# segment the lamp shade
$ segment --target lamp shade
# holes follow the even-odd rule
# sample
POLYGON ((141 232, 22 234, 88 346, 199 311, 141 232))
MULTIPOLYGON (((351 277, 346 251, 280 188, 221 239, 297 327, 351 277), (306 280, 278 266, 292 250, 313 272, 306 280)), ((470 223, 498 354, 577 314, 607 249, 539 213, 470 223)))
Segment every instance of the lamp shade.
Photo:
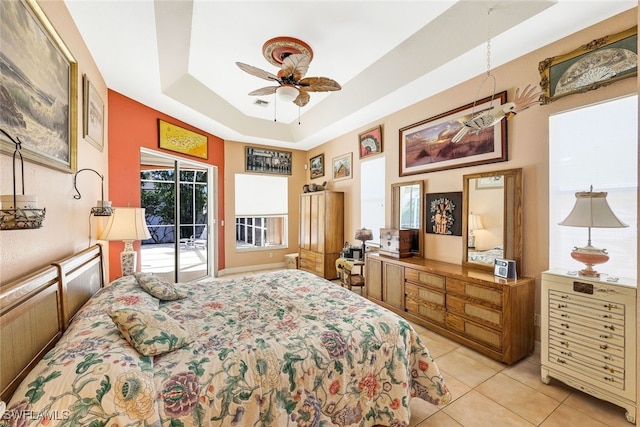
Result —
POLYGON ((481 220, 481 216, 478 214, 473 214, 472 212, 469 216, 468 227, 470 231, 484 229, 484 227, 481 220))
POLYGON ((279 87, 276 91, 280 99, 284 101, 291 101, 295 100, 298 96, 299 92, 297 88, 291 85, 283 85, 279 87))
POLYGON ((578 227, 605 228, 617 228, 628 227, 628 225, 621 221, 612 211, 606 199, 608 192, 590 192, 575 192, 576 202, 570 214, 558 225, 578 227))
POLYGON ((120 207, 113 208, 113 215, 111 215, 104 231, 99 238, 101 240, 118 241, 116 240, 128 241, 149 239, 151 236, 147 227, 145 217, 145 208, 120 207))
POLYGON ((356 229, 355 238, 357 240, 359 240, 363 242, 370 240, 374 239, 373 238, 372 230, 364 228, 361 229, 357 230, 356 229))

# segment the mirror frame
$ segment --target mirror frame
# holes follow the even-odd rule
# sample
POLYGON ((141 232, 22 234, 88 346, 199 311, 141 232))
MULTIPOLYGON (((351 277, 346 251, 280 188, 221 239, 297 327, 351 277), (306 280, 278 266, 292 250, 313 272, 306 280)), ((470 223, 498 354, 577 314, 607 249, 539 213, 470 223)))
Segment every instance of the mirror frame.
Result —
POLYGON ((419 180, 417 181, 408 181, 391 184, 392 229, 400 229, 400 202, 399 198, 400 194, 400 188, 406 186, 419 185, 420 198, 419 209, 419 224, 418 235, 419 247, 418 252, 412 252, 413 256, 423 257, 424 251, 424 234, 423 230, 424 222, 424 182, 419 180))
POLYGON ((520 275, 522 256, 522 168, 511 169, 463 175, 463 247, 462 266, 478 269, 494 270, 494 265, 491 265, 468 261, 468 226, 469 204, 469 182, 473 179, 504 175, 504 186, 503 190, 504 200, 503 231, 503 259, 515 260, 516 264, 516 273, 520 275))

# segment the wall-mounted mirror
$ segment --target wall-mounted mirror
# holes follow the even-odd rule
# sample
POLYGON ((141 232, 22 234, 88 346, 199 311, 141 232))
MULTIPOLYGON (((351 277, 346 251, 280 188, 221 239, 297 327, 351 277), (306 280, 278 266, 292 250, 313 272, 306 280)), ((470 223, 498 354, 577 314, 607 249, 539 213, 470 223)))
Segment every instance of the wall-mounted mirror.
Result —
POLYGON ((412 242, 411 253, 416 256, 423 257, 423 233, 422 229, 423 207, 423 195, 424 187, 422 181, 412 181, 392 184, 392 228, 412 230, 412 242))
POLYGON ((469 267, 488 269, 493 270, 495 259, 507 259, 516 261, 516 272, 520 274, 522 250, 522 168, 466 175, 463 176, 463 257, 462 264, 469 267))

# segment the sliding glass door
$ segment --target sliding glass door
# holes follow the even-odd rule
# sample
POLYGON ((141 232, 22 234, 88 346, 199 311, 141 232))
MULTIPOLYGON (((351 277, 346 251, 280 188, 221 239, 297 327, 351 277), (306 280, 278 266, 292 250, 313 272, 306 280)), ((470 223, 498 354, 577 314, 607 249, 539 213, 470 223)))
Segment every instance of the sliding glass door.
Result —
POLYGON ((216 168, 210 165, 187 161, 183 159, 143 149, 141 153, 141 171, 140 176, 141 204, 145 209, 146 217, 151 239, 142 242, 141 259, 142 271, 157 274, 175 282, 185 282, 215 274, 215 258, 214 254, 215 228, 215 194, 216 168))

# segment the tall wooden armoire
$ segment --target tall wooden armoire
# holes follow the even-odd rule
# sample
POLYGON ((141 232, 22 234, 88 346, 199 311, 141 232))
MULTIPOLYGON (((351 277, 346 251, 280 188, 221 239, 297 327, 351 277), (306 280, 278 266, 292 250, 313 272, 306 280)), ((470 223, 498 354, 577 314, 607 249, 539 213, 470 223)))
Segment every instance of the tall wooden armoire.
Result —
POLYGON ((335 264, 344 245, 344 192, 320 191, 319 192, 303 193, 300 197, 299 252, 299 268, 327 279, 334 279, 338 277, 335 264))

